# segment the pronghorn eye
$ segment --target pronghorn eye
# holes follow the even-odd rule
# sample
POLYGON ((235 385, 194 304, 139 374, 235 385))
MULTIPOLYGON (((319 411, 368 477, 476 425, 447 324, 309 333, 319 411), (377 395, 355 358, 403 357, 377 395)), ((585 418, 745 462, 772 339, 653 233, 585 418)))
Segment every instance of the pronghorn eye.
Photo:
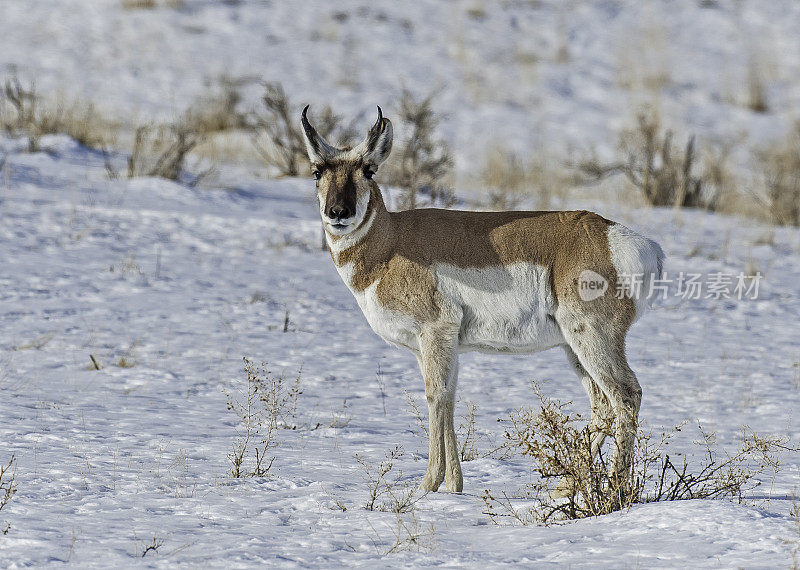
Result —
POLYGON ((372 179, 375 173, 372 169, 368 167, 364 171, 364 177, 369 180, 373 180, 372 179))
POLYGON ((314 170, 313 169, 312 174, 315 180, 320 180, 321 176, 321 174, 319 170, 314 170))

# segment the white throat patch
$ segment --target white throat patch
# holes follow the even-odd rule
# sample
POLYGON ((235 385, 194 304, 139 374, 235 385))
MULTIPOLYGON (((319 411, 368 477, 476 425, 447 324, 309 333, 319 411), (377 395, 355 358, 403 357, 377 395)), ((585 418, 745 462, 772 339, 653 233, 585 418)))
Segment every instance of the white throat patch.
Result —
POLYGON ((373 222, 376 212, 375 208, 370 214, 368 220, 363 220, 370 201, 370 194, 366 193, 359 198, 356 205, 356 214, 347 228, 339 229, 332 227, 330 220, 321 212, 326 231, 326 240, 331 251, 338 252, 348 248, 361 241, 369 230, 373 222), (338 238, 335 242, 331 239, 331 235, 336 236, 338 238), (350 230, 351 227, 357 227, 353 230, 350 230))

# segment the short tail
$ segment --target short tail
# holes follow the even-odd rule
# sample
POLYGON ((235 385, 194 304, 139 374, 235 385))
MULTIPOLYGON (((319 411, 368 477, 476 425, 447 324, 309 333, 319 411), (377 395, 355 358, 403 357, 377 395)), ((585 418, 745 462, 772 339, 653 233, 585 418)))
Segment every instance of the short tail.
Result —
POLYGON ((618 279, 617 288, 621 287, 627 297, 634 298, 636 310, 634 321, 640 317, 648 306, 648 300, 653 292, 653 282, 661 277, 665 256, 662 249, 658 243, 639 234, 620 224, 614 224, 608 226, 608 240, 611 260, 616 270, 618 279))

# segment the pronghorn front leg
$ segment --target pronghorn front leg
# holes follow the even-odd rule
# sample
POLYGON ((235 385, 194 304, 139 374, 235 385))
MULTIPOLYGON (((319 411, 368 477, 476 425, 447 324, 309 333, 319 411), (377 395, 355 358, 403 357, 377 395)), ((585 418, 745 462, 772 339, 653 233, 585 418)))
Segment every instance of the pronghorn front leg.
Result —
POLYGON ((446 491, 461 492, 463 488, 463 480, 458 455, 458 448, 454 428, 454 414, 455 392, 457 380, 457 361, 458 325, 447 325, 437 324, 426 326, 421 332, 419 338, 420 350, 419 357, 420 367, 423 375, 429 410, 429 458, 428 469, 422 483, 422 488, 427 491, 436 491, 447 475, 446 491))

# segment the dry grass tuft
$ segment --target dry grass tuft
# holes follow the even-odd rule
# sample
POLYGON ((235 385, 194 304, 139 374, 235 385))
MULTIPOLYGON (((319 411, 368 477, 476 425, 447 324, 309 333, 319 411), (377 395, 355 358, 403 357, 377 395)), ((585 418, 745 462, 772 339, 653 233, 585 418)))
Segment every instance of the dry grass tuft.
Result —
POLYGON ((748 65, 747 80, 748 95, 747 98, 747 107, 751 110, 758 113, 767 113, 769 110, 766 93, 765 78, 763 72, 755 59, 751 57, 748 65))
POLYGON ((270 450, 278 446, 276 438, 279 429, 297 430, 300 426, 296 423, 297 403, 301 391, 301 370, 292 383, 287 382, 282 375, 276 376, 270 372, 265 362, 257 365, 245 357, 243 358, 247 382, 245 389, 237 395, 226 393, 228 410, 234 413, 239 419, 239 424, 236 429, 237 437, 228 456, 231 466, 231 475, 235 478, 267 476, 276 457, 267 458, 270 450))
POLYGON ((769 147, 756 152, 754 157, 762 173, 765 187, 765 195, 756 197, 764 207, 773 223, 780 225, 789 225, 800 226, 800 122, 798 122, 786 137, 781 141, 769 147))
POLYGON ((116 366, 120 368, 131 368, 135 367, 137 363, 135 358, 131 356, 122 356, 116 361, 116 366))
POLYGON ((395 525, 392 529, 393 543, 383 550, 381 550, 376 543, 376 548, 383 557, 397 552, 404 551, 424 552, 429 553, 433 551, 435 546, 434 538, 435 536, 435 528, 432 523, 423 528, 415 513, 413 510, 406 514, 402 513, 396 513, 395 525))
POLYGON ((63 101, 47 102, 38 94, 34 81, 24 85, 15 74, 6 79, 0 93, 0 127, 12 136, 27 136, 29 152, 37 152, 41 150, 40 140, 43 135, 62 133, 68 135, 87 148, 103 149, 116 143, 118 127, 116 123, 101 115, 92 104, 76 101, 69 103, 63 101))
MULTIPOLYGON (((121 0, 121 7, 125 10, 151 10, 159 7, 159 2, 156 0, 121 0)), ((182 9, 185 5, 185 0, 162 0, 161 5, 168 8, 175 9, 182 9)))
POLYGON ((121 0, 121 5, 123 9, 128 10, 154 9, 158 6, 155 0, 121 0))
POLYGON ((525 160, 512 151, 502 146, 493 146, 487 154, 479 174, 480 182, 487 188, 489 195, 489 208, 497 210, 516 209, 525 198, 534 197, 537 203, 536 207, 542 209, 549 208, 555 194, 560 192, 563 181, 557 174, 550 169, 545 158, 541 155, 525 160))

